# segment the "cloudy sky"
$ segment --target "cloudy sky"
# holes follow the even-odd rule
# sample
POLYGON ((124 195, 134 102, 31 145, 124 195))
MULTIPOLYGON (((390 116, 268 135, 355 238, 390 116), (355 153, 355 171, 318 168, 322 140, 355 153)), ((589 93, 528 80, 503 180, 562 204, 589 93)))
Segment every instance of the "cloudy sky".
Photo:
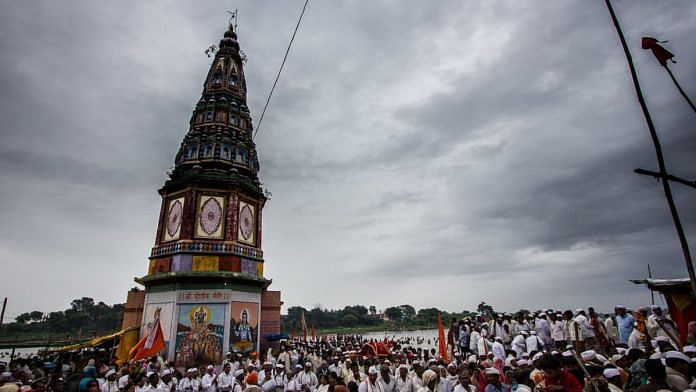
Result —
MULTIPOLYGON (((660 183, 633 173, 633 168, 657 169, 655 156, 617 37, 602 1, 311 1, 257 139, 263 184, 274 194, 264 210, 265 272, 288 305, 339 307, 355 304, 387 306, 405 303, 454 311, 474 308, 482 299, 499 309, 590 306, 607 309, 617 302, 636 307, 650 300, 648 291, 627 281, 646 276, 648 262, 655 277, 685 277, 686 269, 660 183)), ((210 63, 203 50, 220 39, 226 27, 227 9, 239 8, 239 40, 249 59, 246 68, 251 113, 257 121, 304 1, 175 2, 171 1, 0 1, 0 257, 3 281, 0 296, 9 296, 9 316, 32 310, 63 310, 74 297, 90 296, 108 303, 123 302, 135 276, 145 276, 161 203, 156 190, 163 184, 183 136, 210 63)), ((663 2, 615 1, 673 175, 696 179, 696 119, 652 55, 640 49, 641 35, 666 39, 678 62, 670 66, 684 87, 696 99, 696 3, 690 0, 663 2)), ((673 189, 694 254, 696 250, 696 191, 677 184, 673 189)))

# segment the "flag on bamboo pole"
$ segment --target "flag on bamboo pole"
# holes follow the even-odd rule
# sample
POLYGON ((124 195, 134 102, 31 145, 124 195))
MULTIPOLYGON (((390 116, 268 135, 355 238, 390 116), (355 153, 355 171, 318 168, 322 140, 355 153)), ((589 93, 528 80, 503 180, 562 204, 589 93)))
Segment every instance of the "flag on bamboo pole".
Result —
POLYGON ((300 322, 302 329, 303 336, 305 341, 307 340, 308 331, 306 322, 305 317, 304 310, 302 310, 300 322))
POLYGON ((443 325, 441 311, 438 315, 438 343, 439 353, 441 357, 445 362, 449 362, 449 359, 447 347, 447 341, 445 337, 444 329, 443 325))
POLYGON ((129 357, 129 353, 132 348, 138 341, 139 330, 135 328, 135 330, 124 333, 120 338, 120 340, 116 355, 117 358, 116 363, 121 367, 129 357))
POLYGON ((677 62, 673 60, 674 55, 658 44, 668 42, 666 41, 659 41, 652 37, 642 37, 641 41, 641 45, 643 49, 647 50, 651 50, 658 61, 661 65, 666 67, 668 61, 677 62))
POLYGON ((311 336, 313 341, 316 340, 315 326, 314 322, 312 323, 311 336))
POLYGON ((133 361, 136 361, 143 358, 152 356, 165 349, 165 343, 159 317, 156 317, 153 323, 153 326, 147 335, 142 338, 130 351, 129 355, 133 361))

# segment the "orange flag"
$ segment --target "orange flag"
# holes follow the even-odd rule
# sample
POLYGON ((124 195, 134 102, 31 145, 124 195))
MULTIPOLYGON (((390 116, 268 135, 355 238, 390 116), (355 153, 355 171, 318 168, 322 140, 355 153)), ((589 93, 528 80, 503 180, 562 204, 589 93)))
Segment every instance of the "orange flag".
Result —
POLYGON ((312 339, 312 340, 316 340, 315 327, 314 323, 312 323, 311 335, 312 339))
POLYGON ((307 341, 307 326, 305 318, 304 310, 302 310, 300 322, 302 329, 303 336, 305 341, 307 341))
POLYGON ((445 362, 449 362, 447 343, 445 336, 441 313, 438 313, 438 345, 439 353, 441 357, 445 362))
POLYGON ((165 349, 165 343, 162 330, 160 324, 160 319, 156 318, 153 326, 149 333, 140 340, 130 351, 129 355, 133 361, 152 356, 165 349))

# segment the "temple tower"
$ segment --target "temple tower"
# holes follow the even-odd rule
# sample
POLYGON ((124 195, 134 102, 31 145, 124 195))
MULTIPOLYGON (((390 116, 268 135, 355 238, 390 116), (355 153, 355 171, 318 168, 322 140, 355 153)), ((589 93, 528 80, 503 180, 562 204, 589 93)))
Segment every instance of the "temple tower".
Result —
MULTIPOLYGON (((268 291, 271 280, 264 278, 264 262, 262 246, 262 210, 267 200, 258 178, 259 162, 252 134, 252 120, 246 102, 247 87, 244 74, 244 63, 234 27, 230 26, 220 43, 204 83, 202 95, 194 109, 189 124, 189 129, 176 155, 175 165, 163 187, 159 190, 162 200, 155 243, 150 256, 148 275, 134 280, 145 287, 141 336, 146 332, 158 309, 167 347, 165 355, 179 367, 220 363, 228 351, 246 352, 262 350, 268 343, 262 338, 267 334, 280 333, 280 292, 268 291)), ((138 310, 137 304, 128 303, 127 307, 138 310)))

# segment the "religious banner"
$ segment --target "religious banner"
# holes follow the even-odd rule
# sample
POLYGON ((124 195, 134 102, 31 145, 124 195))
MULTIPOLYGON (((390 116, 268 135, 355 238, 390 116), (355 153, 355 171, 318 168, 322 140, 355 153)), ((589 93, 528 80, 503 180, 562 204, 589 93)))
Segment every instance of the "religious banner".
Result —
POLYGON ((233 301, 231 309, 230 340, 230 351, 246 353, 257 350, 259 319, 259 303, 241 302, 233 301))
POLYGON ((165 348, 161 354, 166 360, 170 342, 171 332, 171 328, 174 306, 174 302, 165 302, 163 303, 148 303, 144 310, 144 317, 142 327, 141 325, 140 337, 144 336, 151 330, 154 325, 154 321, 156 312, 159 309, 160 324, 165 342, 165 348))
POLYGON ((225 313, 226 304, 183 304, 179 306, 179 314, 177 326, 175 357, 175 363, 177 367, 190 367, 196 364, 221 363, 223 355, 222 351, 224 335, 225 313))

